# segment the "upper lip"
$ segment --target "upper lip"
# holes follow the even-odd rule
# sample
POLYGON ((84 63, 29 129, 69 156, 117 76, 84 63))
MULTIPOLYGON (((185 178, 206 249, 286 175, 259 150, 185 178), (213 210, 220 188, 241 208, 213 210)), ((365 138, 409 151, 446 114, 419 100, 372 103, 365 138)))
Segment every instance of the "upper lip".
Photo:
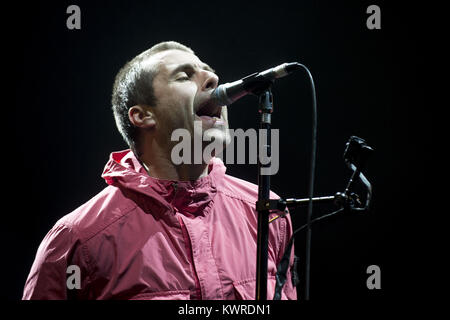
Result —
POLYGON ((206 115, 207 116, 220 118, 221 112, 221 106, 218 106, 212 99, 208 99, 202 103, 196 108, 195 113, 198 116, 206 115))

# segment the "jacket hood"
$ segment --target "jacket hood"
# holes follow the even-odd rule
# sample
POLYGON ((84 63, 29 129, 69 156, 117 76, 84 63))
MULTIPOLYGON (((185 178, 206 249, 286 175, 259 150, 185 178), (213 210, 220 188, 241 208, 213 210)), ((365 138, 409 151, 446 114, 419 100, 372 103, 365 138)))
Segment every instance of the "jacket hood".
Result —
POLYGON ((208 213, 217 192, 218 185, 222 182, 225 175, 226 169, 222 161, 218 158, 212 158, 209 164, 208 171, 208 175, 193 181, 180 181, 159 179, 149 176, 140 162, 131 150, 127 149, 122 151, 111 153, 110 158, 105 167, 102 176, 105 180, 107 184, 115 186, 126 192, 136 193, 145 198, 150 198, 155 205, 158 204, 166 209, 178 211, 185 214, 198 215, 204 215, 208 213))

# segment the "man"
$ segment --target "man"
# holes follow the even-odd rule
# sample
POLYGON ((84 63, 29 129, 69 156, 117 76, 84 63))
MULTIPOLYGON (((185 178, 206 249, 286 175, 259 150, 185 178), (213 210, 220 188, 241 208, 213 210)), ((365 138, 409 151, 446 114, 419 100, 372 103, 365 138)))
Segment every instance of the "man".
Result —
MULTIPOLYGON (((116 123, 130 150, 112 153, 102 175, 108 185, 103 191, 75 211, 59 220, 46 236, 40 246, 25 286, 23 299, 255 299, 257 214, 255 208, 258 186, 225 174, 225 165, 214 155, 222 150, 215 149, 209 157, 200 157, 201 161, 186 161, 176 164, 173 160, 173 148, 178 142, 171 139, 174 130, 183 129, 191 135, 192 141, 199 136, 203 138, 201 153, 212 138, 224 147, 229 142, 227 109, 207 104, 211 94, 218 84, 218 77, 210 67, 199 59, 190 48, 175 42, 163 42, 142 53, 126 64, 118 74, 113 88, 112 103, 116 123)), ((292 234, 291 220, 287 216, 270 223, 268 275, 268 299, 273 297, 276 269, 292 234)), ((282 299, 297 299, 289 269, 288 278, 283 290, 282 299)), ((196 159, 194 150, 191 155, 192 160, 196 159)))

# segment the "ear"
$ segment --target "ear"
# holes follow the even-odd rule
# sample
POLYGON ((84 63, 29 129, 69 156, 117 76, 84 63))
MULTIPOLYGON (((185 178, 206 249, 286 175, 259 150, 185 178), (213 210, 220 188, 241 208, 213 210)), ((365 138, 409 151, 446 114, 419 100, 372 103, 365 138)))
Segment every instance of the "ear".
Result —
POLYGON ((135 126, 139 128, 148 129, 155 127, 156 123, 154 115, 151 110, 149 110, 148 106, 147 108, 140 105, 135 105, 129 109, 128 114, 130 122, 135 126))

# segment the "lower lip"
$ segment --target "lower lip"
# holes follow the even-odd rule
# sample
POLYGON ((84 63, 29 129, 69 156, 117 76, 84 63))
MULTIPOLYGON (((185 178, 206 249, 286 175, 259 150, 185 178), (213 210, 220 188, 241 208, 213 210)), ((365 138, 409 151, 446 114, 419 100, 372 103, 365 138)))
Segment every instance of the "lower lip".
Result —
POLYGON ((224 123, 225 122, 221 119, 216 117, 202 116, 196 116, 201 119, 202 123, 209 126, 218 125, 223 125, 224 123))

